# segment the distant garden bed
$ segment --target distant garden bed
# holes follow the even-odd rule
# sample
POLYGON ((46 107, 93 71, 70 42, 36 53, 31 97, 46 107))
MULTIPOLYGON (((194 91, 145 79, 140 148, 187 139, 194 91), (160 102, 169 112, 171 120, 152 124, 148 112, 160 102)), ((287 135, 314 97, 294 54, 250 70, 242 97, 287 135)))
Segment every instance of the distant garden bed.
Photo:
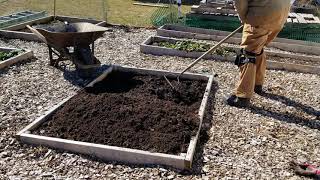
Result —
POLYGON ((19 49, 11 48, 0 47, 0 69, 7 67, 18 62, 20 62, 28 59, 32 57, 33 56, 33 52, 31 51, 19 49))
MULTIPOLYGON (((140 45, 140 52, 147 54, 157 55, 161 56, 165 55, 170 56, 176 56, 188 58, 198 58, 211 47, 215 44, 207 44, 195 41, 189 41, 171 38, 156 36, 151 36, 140 45)), ((269 55, 268 58, 267 65, 268 69, 284 70, 291 71, 306 73, 310 73, 319 74, 320 72, 319 60, 317 57, 301 55, 289 54, 279 52, 275 52, 265 51, 269 55)), ((214 52, 206 55, 203 59, 226 61, 230 62, 234 62, 236 56, 236 52, 240 48, 232 47, 228 47, 224 46, 224 47, 219 48, 214 52)))
MULTIPOLYGON (((164 4, 170 3, 170 1, 176 2, 174 1, 176 0, 160 0, 161 1, 159 2, 159 0, 135 0, 135 1, 149 3, 158 3, 158 2, 161 3, 166 3, 164 4)), ((187 5, 197 5, 199 4, 201 0, 183 0, 182 3, 182 4, 187 5)))

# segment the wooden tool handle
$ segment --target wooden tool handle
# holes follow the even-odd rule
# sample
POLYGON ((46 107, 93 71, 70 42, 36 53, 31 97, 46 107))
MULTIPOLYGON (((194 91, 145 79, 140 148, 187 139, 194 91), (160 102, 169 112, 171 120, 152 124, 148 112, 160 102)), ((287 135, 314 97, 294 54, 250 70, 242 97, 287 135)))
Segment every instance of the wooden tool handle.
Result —
POLYGON ((243 28, 243 25, 241 25, 241 26, 231 33, 226 37, 219 42, 214 46, 212 47, 206 52, 198 58, 193 62, 186 68, 181 72, 179 76, 180 76, 195 65, 196 64, 204 57, 208 54, 215 50, 219 47, 220 47, 220 45, 226 41, 234 35, 243 28))

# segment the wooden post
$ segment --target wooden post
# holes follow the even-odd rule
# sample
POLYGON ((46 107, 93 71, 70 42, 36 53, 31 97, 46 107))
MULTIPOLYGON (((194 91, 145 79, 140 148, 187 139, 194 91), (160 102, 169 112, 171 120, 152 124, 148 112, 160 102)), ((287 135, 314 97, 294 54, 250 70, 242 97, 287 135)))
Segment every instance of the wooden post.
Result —
POLYGON ((102 0, 102 6, 103 16, 103 20, 107 22, 107 13, 106 6, 106 2, 105 1, 107 0, 102 0))
POLYGON ((54 22, 56 19, 56 0, 54 0, 54 22))

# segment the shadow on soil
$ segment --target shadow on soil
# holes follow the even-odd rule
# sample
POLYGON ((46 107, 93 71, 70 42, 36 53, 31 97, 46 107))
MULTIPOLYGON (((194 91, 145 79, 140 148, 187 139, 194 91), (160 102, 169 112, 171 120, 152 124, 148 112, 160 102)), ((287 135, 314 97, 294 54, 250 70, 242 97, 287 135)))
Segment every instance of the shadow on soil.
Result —
MULTIPOLYGON (((213 113, 215 109, 214 104, 215 106, 215 95, 218 89, 218 84, 214 80, 212 87, 211 92, 209 95, 207 106, 205 114, 203 121, 202 127, 196 150, 196 152, 194 156, 193 165, 191 170, 181 170, 165 166, 153 165, 134 165, 125 163, 117 162, 113 162, 103 161, 95 157, 91 156, 78 154, 82 157, 92 161, 100 162, 104 163, 113 164, 114 166, 119 165, 123 165, 127 166, 131 168, 161 168, 174 171, 184 176, 199 175, 205 174, 202 170, 203 166, 205 165, 203 161, 204 160, 203 155, 204 151, 204 147, 207 142, 209 139, 209 130, 211 129, 213 120, 213 113)), ((66 151, 56 150, 57 152, 61 152, 62 153, 66 151)))
POLYGON ((308 127, 314 129, 319 129, 320 127, 320 111, 318 111, 312 107, 305 105, 290 99, 284 96, 274 94, 270 93, 264 93, 260 95, 262 96, 269 99, 271 99, 277 101, 278 101, 289 107, 293 107, 298 110, 302 111, 308 114, 317 117, 315 118, 317 119, 313 120, 306 118, 301 117, 293 114, 276 112, 271 110, 267 108, 268 107, 264 108, 254 106, 250 107, 250 109, 253 113, 260 114, 264 116, 270 117, 289 123, 293 123, 308 127))

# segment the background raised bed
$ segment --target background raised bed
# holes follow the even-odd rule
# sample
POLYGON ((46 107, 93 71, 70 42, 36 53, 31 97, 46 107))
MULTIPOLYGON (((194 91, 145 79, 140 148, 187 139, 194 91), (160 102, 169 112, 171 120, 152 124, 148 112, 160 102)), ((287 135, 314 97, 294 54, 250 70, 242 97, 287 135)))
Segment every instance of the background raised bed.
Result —
MULTIPOLYGON (((268 57, 268 61, 267 67, 270 69, 283 70, 301 72, 305 73, 309 73, 320 74, 320 58, 318 57, 302 55, 295 54, 281 53, 271 52, 266 50, 268 57)), ((160 55, 176 56, 190 58, 197 58, 201 56, 204 52, 194 51, 187 51, 165 47, 158 46, 157 42, 162 42, 175 43, 183 41, 178 39, 162 37, 158 36, 151 36, 140 45, 140 52, 147 54, 160 55)), ((236 53, 231 52, 222 55, 216 53, 207 55, 204 59, 216 60, 220 60, 225 61, 234 62, 236 53)), ((240 49, 233 47, 234 51, 238 51, 240 49)), ((224 48, 225 51, 231 48, 228 46, 228 49, 224 48)))
MULTIPOLYGON (((25 32, 26 25, 29 25, 46 24, 51 22, 55 20, 53 16, 48 16, 50 17, 41 18, 23 23, 5 28, 2 30, 0 30, 0 37, 12 39, 19 39, 31 41, 41 41, 37 36, 30 32, 25 32)), ((56 16, 55 19, 59 21, 66 21, 70 23, 82 22, 86 22, 94 24, 101 26, 105 26, 106 22, 105 21, 101 21, 90 19, 86 19, 74 17, 62 16, 56 16)))
MULTIPOLYGON (((204 40, 210 40, 219 41, 226 37, 230 32, 214 30, 210 29, 206 29, 176 25, 164 25, 157 29, 157 35, 159 36, 179 38, 184 38, 204 40)), ((272 42, 270 43, 268 47, 272 47, 287 51, 317 55, 320 55, 320 43, 310 42, 281 38, 277 38, 272 42)), ((235 36, 226 41, 228 43, 237 44, 241 43, 242 34, 238 32, 235 36)))
MULTIPOLYGON (((65 100, 51 110, 44 116, 35 121, 20 132, 18 133, 18 137, 22 142, 40 145, 45 145, 74 152, 91 155, 106 160, 111 160, 122 161, 131 163, 146 164, 158 164, 167 165, 182 169, 191 167, 192 161, 200 131, 208 98, 214 78, 210 76, 191 74, 186 74, 181 77, 185 81, 201 81, 204 83, 203 92, 197 92, 204 95, 199 104, 187 105, 196 108, 193 111, 188 113, 190 115, 194 113, 195 120, 198 120, 195 128, 195 132, 188 137, 186 137, 189 142, 183 154, 175 155, 164 153, 152 152, 152 149, 148 149, 148 151, 98 144, 87 142, 81 142, 72 140, 68 140, 55 137, 49 137, 32 134, 30 131, 36 130, 40 126, 38 133, 42 131, 41 125, 47 121, 50 123, 51 119, 57 117, 61 108, 63 108, 85 90, 80 90, 78 94, 65 100)), ((111 77, 113 72, 132 73, 139 75, 145 75, 163 78, 163 74, 168 74, 169 72, 150 70, 130 68, 115 67, 110 69, 87 86, 87 90, 93 90, 92 94, 102 95, 91 88, 101 85, 101 82, 110 75, 111 77)), ((118 90, 127 92, 129 89, 123 89, 123 83, 112 80, 115 82, 108 82, 113 84, 116 89, 113 89, 109 86, 103 86, 108 89, 111 96, 117 94, 118 90)), ((155 94, 159 93, 163 91, 170 94, 170 92, 166 92, 166 88, 171 88, 170 86, 163 89, 160 86, 166 87, 151 81, 147 83, 156 85, 153 90, 159 90, 159 92, 155 92, 155 94)), ((115 102, 114 106, 119 105, 123 105, 122 109, 126 107, 122 102, 115 102)), ((164 96, 166 103, 165 107, 169 106, 168 96, 164 96)), ((152 138, 163 138, 160 136, 152 136, 152 138)), ((128 85, 134 85, 130 79, 128 85)), ((134 129, 137 124, 135 123, 131 125, 134 129)), ((167 76, 170 78, 177 75, 177 73, 174 75, 167 76)), ((140 80, 135 79, 136 82, 141 83, 140 80)), ((151 107, 154 108, 158 108, 163 109, 163 107, 151 107)), ((111 131, 117 131, 117 130, 111 128, 111 131)), ((148 111, 151 115, 152 117, 152 111, 148 111)), ((187 118, 182 120, 188 122, 187 118)), ((95 102, 98 103, 108 103, 106 102, 95 102)), ((102 113, 108 113, 108 110, 107 110, 102 113)), ((87 117, 90 122, 90 115, 87 117)), ((103 128, 103 123, 99 125, 103 128)), ((124 94, 118 97, 126 96, 124 94)), ((126 129, 117 129, 121 131, 126 129)), ((169 114, 174 112, 168 111, 169 114)), ((174 153, 174 151, 167 151, 169 152, 174 153)), ((165 85, 169 86, 165 81, 165 85)), ((122 111, 120 107, 118 111, 122 111)))
POLYGON ((33 52, 28 50, 23 50, 19 49, 11 48, 0 47, 0 52, 4 52, 9 53, 14 51, 19 53, 16 55, 7 59, 2 60, 2 62, 0 59, 0 69, 2 69, 11 65, 28 59, 32 57, 33 57, 33 52))
POLYGON ((20 23, 36 19, 46 16, 46 12, 45 11, 39 12, 25 11, 21 11, 16 13, 0 17, 0 29, 10 26, 20 23))

